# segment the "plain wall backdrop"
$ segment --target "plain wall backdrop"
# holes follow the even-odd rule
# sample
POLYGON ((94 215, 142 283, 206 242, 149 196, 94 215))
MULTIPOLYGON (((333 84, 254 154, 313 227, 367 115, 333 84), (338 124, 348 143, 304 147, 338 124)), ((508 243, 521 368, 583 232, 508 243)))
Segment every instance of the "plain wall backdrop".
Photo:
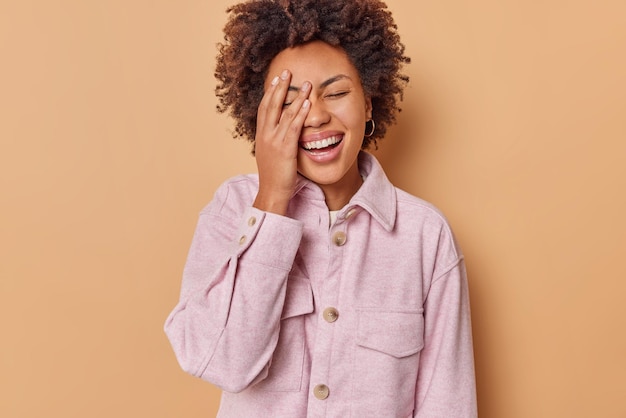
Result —
MULTIPOLYGON (((256 171, 247 143, 231 138, 232 120, 215 112, 214 58, 230 1, 109 0, 4 0, 0 2, 0 414, 4 418, 213 417, 218 407, 219 389, 181 372, 162 330, 164 320, 177 301, 182 270, 198 214, 222 180, 239 173, 256 171)), ((626 418, 626 82, 626 2, 615 0, 549 0, 540 2, 508 0, 388 0, 412 62, 405 70, 411 79, 397 124, 375 152, 394 184, 437 205, 446 213, 465 252, 470 282, 480 417, 485 418, 626 418)))

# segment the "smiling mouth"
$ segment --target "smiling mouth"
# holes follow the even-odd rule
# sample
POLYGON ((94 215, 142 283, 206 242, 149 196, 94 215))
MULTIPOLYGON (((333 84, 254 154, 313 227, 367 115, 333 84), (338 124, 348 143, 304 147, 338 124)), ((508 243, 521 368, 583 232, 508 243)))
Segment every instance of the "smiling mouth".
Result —
POLYGON ((304 150, 313 152, 332 148, 336 147, 343 139, 343 135, 332 136, 321 140, 316 141, 312 141, 301 144, 301 146, 304 150))

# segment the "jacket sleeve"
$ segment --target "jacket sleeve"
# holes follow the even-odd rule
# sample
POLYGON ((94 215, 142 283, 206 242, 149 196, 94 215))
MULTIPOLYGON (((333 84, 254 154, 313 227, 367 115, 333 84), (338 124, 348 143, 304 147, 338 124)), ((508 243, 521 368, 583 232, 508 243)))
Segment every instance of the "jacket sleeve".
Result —
POLYGON ((279 334, 280 320, 285 298, 287 279, 302 237, 302 225, 299 221, 247 207, 239 211, 227 209, 230 199, 228 187, 224 186, 216 194, 215 198, 200 215, 183 274, 180 300, 166 320, 165 330, 181 367, 187 372, 208 381, 229 392, 239 392, 266 377, 279 334))
POLYGON ((475 378, 468 287, 463 259, 460 257, 433 279, 424 306, 425 329, 424 334, 425 346, 421 353, 416 394, 415 417, 422 418, 448 417, 463 418, 477 418, 475 378))

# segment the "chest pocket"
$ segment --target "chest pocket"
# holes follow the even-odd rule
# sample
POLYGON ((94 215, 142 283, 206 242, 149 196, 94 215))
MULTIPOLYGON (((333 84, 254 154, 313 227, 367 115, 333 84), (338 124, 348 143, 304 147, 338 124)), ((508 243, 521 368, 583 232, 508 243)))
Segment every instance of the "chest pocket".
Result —
POLYGON ((257 389, 267 391, 299 391, 302 383, 305 343, 304 316, 314 311, 313 294, 309 278, 289 276, 287 285, 285 302, 282 315, 278 342, 269 368, 267 378, 256 385, 257 389))
POLYGON ((362 347, 377 351, 398 358, 402 358, 419 352, 424 346, 423 334, 424 330, 423 310, 393 311, 363 308, 359 310, 358 317, 357 344, 362 347))

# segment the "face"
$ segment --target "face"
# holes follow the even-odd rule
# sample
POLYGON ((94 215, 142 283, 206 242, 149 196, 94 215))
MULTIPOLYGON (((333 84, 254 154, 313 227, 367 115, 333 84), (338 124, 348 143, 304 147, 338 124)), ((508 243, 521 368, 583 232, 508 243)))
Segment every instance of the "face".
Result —
POLYGON ((285 108, 297 96, 300 88, 306 80, 313 84, 309 97, 311 107, 303 125, 300 137, 297 161, 299 173, 321 186, 325 192, 335 188, 334 193, 344 191, 354 194, 360 185, 361 180, 357 164, 357 157, 363 141, 366 121, 371 118, 371 100, 365 96, 358 72, 343 50, 320 41, 316 41, 284 50, 276 56, 270 65, 266 82, 266 87, 275 75, 287 68, 292 74, 291 85, 285 101, 285 108))

